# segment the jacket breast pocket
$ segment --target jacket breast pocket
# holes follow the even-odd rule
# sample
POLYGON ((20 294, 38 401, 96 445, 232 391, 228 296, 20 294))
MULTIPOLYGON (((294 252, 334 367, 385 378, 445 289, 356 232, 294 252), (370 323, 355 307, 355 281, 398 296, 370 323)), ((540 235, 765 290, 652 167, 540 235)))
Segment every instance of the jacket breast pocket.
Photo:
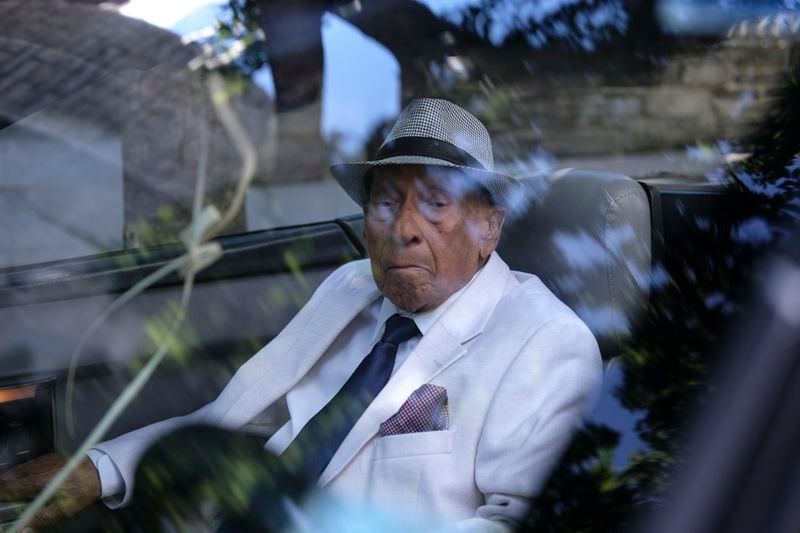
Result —
POLYGON ((451 430, 399 434, 376 438, 374 442, 374 448, 372 460, 376 461, 411 456, 418 456, 451 453, 455 434, 451 430))

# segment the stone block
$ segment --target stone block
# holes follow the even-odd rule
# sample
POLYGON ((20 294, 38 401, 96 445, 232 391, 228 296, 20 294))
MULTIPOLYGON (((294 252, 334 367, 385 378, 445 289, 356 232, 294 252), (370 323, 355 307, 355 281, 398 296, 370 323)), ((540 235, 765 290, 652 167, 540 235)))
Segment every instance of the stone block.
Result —
POLYGON ((713 113, 712 102, 712 95, 709 90, 699 89, 689 89, 681 87, 667 86, 656 88, 646 96, 646 112, 656 117, 666 117, 682 119, 688 119, 713 113))
POLYGON ((713 55, 705 58, 701 61, 693 62, 685 67, 682 78, 684 83, 688 85, 699 86, 719 86, 725 83, 730 75, 724 63, 718 63, 713 55))
POLYGON ((560 157, 565 156, 588 155, 602 153, 614 153, 620 150, 620 138, 614 131, 610 131, 604 128, 582 128, 574 129, 546 131, 542 144, 544 149, 560 157))
POLYGON ((642 110, 642 103, 640 99, 635 97, 614 97, 609 99, 607 107, 609 118, 616 119, 621 119, 639 115, 642 110))
POLYGON ((582 125, 613 126, 631 117, 639 116, 642 110, 642 104, 640 98, 611 95, 606 95, 604 91, 599 91, 590 99, 576 99, 573 103, 577 123, 582 125))

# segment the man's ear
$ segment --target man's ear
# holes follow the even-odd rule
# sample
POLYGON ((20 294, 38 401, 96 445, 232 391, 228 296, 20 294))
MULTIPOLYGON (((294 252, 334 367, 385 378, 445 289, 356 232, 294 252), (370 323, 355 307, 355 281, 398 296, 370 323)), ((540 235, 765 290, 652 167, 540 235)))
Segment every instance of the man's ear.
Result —
POLYGON ((487 259, 496 248, 499 241, 506 213, 505 209, 493 207, 486 209, 483 215, 482 226, 482 232, 480 244, 480 253, 483 260, 487 259))

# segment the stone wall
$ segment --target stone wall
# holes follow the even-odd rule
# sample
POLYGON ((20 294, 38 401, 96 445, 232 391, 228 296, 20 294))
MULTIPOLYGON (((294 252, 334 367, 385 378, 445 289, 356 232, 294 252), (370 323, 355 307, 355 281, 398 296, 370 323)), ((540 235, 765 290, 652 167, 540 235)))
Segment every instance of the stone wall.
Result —
POLYGON ((643 82, 640 75, 636 82, 605 76, 564 77, 521 74, 518 79, 487 88, 486 81, 465 83, 450 96, 472 109, 486 122, 494 139, 496 156, 501 163, 526 158, 537 150, 544 150, 560 158, 620 155, 656 151, 682 150, 686 147, 726 139, 734 142, 746 135, 763 116, 776 89, 787 72, 791 53, 785 41, 763 42, 745 38, 727 40, 703 51, 673 56, 667 65, 652 72, 643 82))

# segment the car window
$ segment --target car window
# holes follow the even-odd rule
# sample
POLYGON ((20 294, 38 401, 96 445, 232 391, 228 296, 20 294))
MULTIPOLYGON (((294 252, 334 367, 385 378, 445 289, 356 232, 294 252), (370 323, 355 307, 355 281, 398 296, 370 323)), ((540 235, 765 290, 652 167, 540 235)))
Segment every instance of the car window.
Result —
MULTIPOLYGON (((189 223, 196 178, 201 168, 207 175, 207 199, 223 206, 232 199, 242 170, 242 159, 230 133, 215 115, 203 74, 206 64, 220 64, 230 82, 225 97, 230 99, 234 116, 241 122, 256 158, 242 210, 223 232, 236 233, 333 219, 360 211, 327 175, 327 146, 320 139, 320 123, 326 139, 337 136, 344 107, 328 104, 340 117, 316 116, 311 127, 307 115, 320 115, 320 105, 282 124, 276 115, 271 75, 266 62, 241 74, 228 64, 236 59, 243 40, 259 38, 253 34, 224 37, 223 25, 232 19, 231 10, 219 2, 178 4, 164 12, 149 2, 133 2, 106 8, 78 3, 50 7, 38 4, 17 10, 15 2, 3 2, 4 18, 16 21, 3 35, 6 55, 0 148, 3 162, 0 177, 3 188, 4 217, 0 268, 180 241, 179 232, 189 223), (278 147, 278 129, 292 141, 278 147), (90 42, 76 37, 92 33, 90 42), (286 150, 288 157, 275 157, 286 150)), ((369 109, 361 127, 348 130, 358 144, 369 121, 392 113, 399 101, 369 109)), ((330 82, 352 88, 355 81, 343 73, 330 82)), ((328 32, 333 40, 349 38, 335 28, 328 32)))
MULTIPOLYGON (((748 319, 747 291, 766 275, 759 261, 793 232, 799 214, 800 90, 797 83, 800 6, 796 1, 651 0, 647 1, 383 0, 272 2, 252 0, 27 2, 0 0, 0 95, 0 280, 11 288, 20 272, 32 272, 21 291, 34 295, 40 279, 67 276, 91 262, 93 275, 145 264, 154 271, 189 243, 208 244, 206 235, 237 251, 226 266, 199 278, 204 290, 233 288, 229 302, 252 293, 247 321, 213 315, 217 292, 203 293, 203 326, 214 332, 246 324, 248 335, 234 353, 237 365, 274 335, 335 265, 366 256, 359 207, 336 183, 328 166, 372 158, 403 106, 416 97, 442 97, 459 104, 484 121, 492 137, 495 167, 523 181, 527 195, 506 221, 509 239, 501 254, 515 264, 542 266, 535 274, 568 303, 588 294, 572 276, 587 264, 606 275, 615 261, 625 267, 630 225, 615 226, 612 214, 629 196, 614 196, 605 207, 601 238, 578 227, 573 214, 600 205, 605 193, 579 186, 561 203, 548 203, 562 176, 623 182, 641 196, 646 228, 634 235, 647 255, 626 272, 625 282, 636 289, 642 308, 634 320, 605 309, 574 308, 604 344, 603 324, 624 323, 623 333, 610 334, 613 350, 604 353, 604 384, 594 407, 531 506, 522 528, 540 531, 617 531, 631 526, 639 514, 658 504, 688 452, 684 436, 698 408, 713 398, 720 351, 736 324, 748 319), (525 226, 525 221, 549 222, 562 223, 545 241, 520 240, 541 234, 543 226, 525 226), (255 273, 268 278, 268 290, 246 279, 255 273)), ((119 319, 119 329, 154 342, 164 338, 169 321, 151 310, 119 319)), ((201 327, 187 335, 188 352, 214 353, 217 387, 234 371, 219 337, 207 341, 201 327)), ((46 361, 34 321, 19 318, 21 334, 7 351, 46 361)), ((136 283, 109 283, 105 280, 65 291, 63 301, 90 296, 112 300, 136 283)), ((13 316, 33 300, 14 295, 0 302, 13 316)), ((627 297, 612 278, 608 299, 615 304, 627 297)), ((54 339, 75 326, 56 320, 54 339)), ((36 294, 35 302, 58 296, 36 294)))

